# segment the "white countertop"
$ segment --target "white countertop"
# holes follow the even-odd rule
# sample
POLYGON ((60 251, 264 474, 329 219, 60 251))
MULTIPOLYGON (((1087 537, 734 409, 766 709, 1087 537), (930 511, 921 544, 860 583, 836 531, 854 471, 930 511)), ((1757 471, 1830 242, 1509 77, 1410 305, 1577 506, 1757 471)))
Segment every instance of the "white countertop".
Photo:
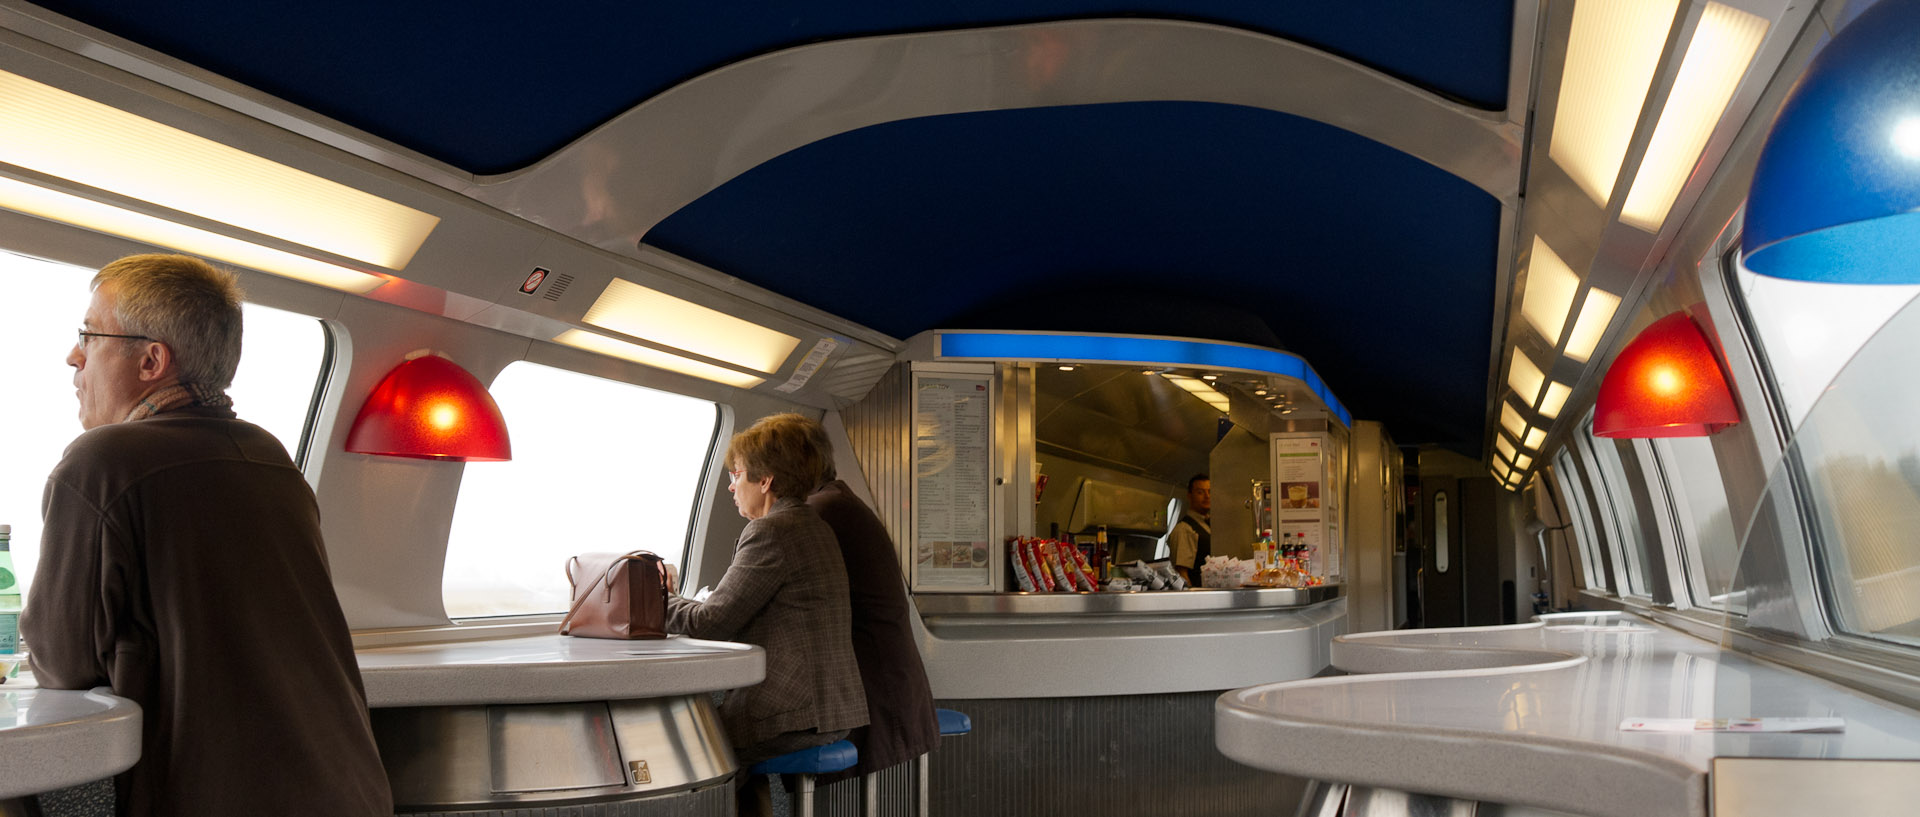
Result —
POLYGON ((1503 627, 1403 631, 1342 636, 1331 647, 1334 666, 1367 674, 1269 684, 1226 693, 1216 705, 1216 744, 1224 754, 1249 766, 1324 780, 1596 815, 1706 817, 1708 772, 1715 757, 1920 760, 1920 713, 1633 618, 1603 615, 1503 627), (1734 718, 1742 717, 1840 717, 1847 725, 1840 734, 1666 733, 1620 731, 1620 722, 1630 718, 1734 718))
POLYGON ((15 680, 0 686, 0 799, 19 797, 63 788, 113 776, 131 767, 140 756, 142 714, 139 706, 130 700, 115 696, 105 687, 87 691, 43 690, 20 684, 15 680))
POLYGON ((676 637, 659 640, 608 640, 544 634, 500 639, 364 648, 356 652, 371 708, 390 707, 640 699, 738 688, 758 684, 765 675, 764 650, 750 645, 676 637))

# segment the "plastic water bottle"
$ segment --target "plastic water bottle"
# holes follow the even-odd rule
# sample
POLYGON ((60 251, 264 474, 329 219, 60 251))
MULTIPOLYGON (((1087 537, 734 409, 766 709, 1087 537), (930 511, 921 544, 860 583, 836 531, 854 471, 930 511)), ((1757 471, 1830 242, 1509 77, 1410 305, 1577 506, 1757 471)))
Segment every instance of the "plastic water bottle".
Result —
MULTIPOLYGON (((20 645, 18 624, 22 603, 21 590, 10 550, 10 525, 0 524, 0 656, 18 653, 20 645)), ((17 674, 16 670, 8 675, 17 674)))

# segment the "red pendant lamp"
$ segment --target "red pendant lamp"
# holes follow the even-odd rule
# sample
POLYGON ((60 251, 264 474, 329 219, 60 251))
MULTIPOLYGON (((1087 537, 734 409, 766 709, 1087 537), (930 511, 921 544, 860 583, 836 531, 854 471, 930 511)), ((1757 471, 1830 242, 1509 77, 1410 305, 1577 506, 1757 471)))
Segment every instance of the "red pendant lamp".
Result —
POLYGON ((1682 310, 1650 324, 1624 347, 1604 376, 1597 395, 1593 433, 1601 438, 1652 438, 1706 436, 1739 422, 1739 414, 1725 377, 1706 338, 1690 316, 1682 310))
POLYGON ((367 398, 353 424, 344 449, 348 452, 428 459, 463 461, 510 461, 511 449, 504 416, 487 390, 474 375, 441 355, 422 351, 414 353, 389 373, 367 398))

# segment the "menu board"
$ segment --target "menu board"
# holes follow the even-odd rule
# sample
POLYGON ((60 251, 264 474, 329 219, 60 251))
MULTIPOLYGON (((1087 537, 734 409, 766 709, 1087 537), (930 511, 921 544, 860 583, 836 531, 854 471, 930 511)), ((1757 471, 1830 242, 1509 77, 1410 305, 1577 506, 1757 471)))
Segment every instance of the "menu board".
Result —
POLYGON ((1324 476, 1325 438, 1320 433, 1299 436, 1275 435, 1271 440, 1275 489, 1273 493, 1274 533, 1277 541, 1308 544, 1310 572, 1324 576, 1328 557, 1324 523, 1324 505, 1331 498, 1326 494, 1324 476))
POLYGON ((913 487, 914 537, 913 590, 972 591, 993 589, 992 506, 992 375, 932 374, 914 373, 914 483, 913 487))

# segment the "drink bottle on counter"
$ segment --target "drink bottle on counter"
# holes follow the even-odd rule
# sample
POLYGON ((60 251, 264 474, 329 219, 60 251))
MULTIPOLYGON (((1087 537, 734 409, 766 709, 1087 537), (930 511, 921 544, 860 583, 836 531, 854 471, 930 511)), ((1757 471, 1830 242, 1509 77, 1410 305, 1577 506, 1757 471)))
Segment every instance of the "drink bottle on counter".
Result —
MULTIPOLYGON (((20 644, 18 624, 22 603, 21 590, 10 550, 10 525, 0 524, 0 655, 12 655, 19 651, 20 644)), ((9 678, 18 673, 16 669, 8 673, 9 678)))

